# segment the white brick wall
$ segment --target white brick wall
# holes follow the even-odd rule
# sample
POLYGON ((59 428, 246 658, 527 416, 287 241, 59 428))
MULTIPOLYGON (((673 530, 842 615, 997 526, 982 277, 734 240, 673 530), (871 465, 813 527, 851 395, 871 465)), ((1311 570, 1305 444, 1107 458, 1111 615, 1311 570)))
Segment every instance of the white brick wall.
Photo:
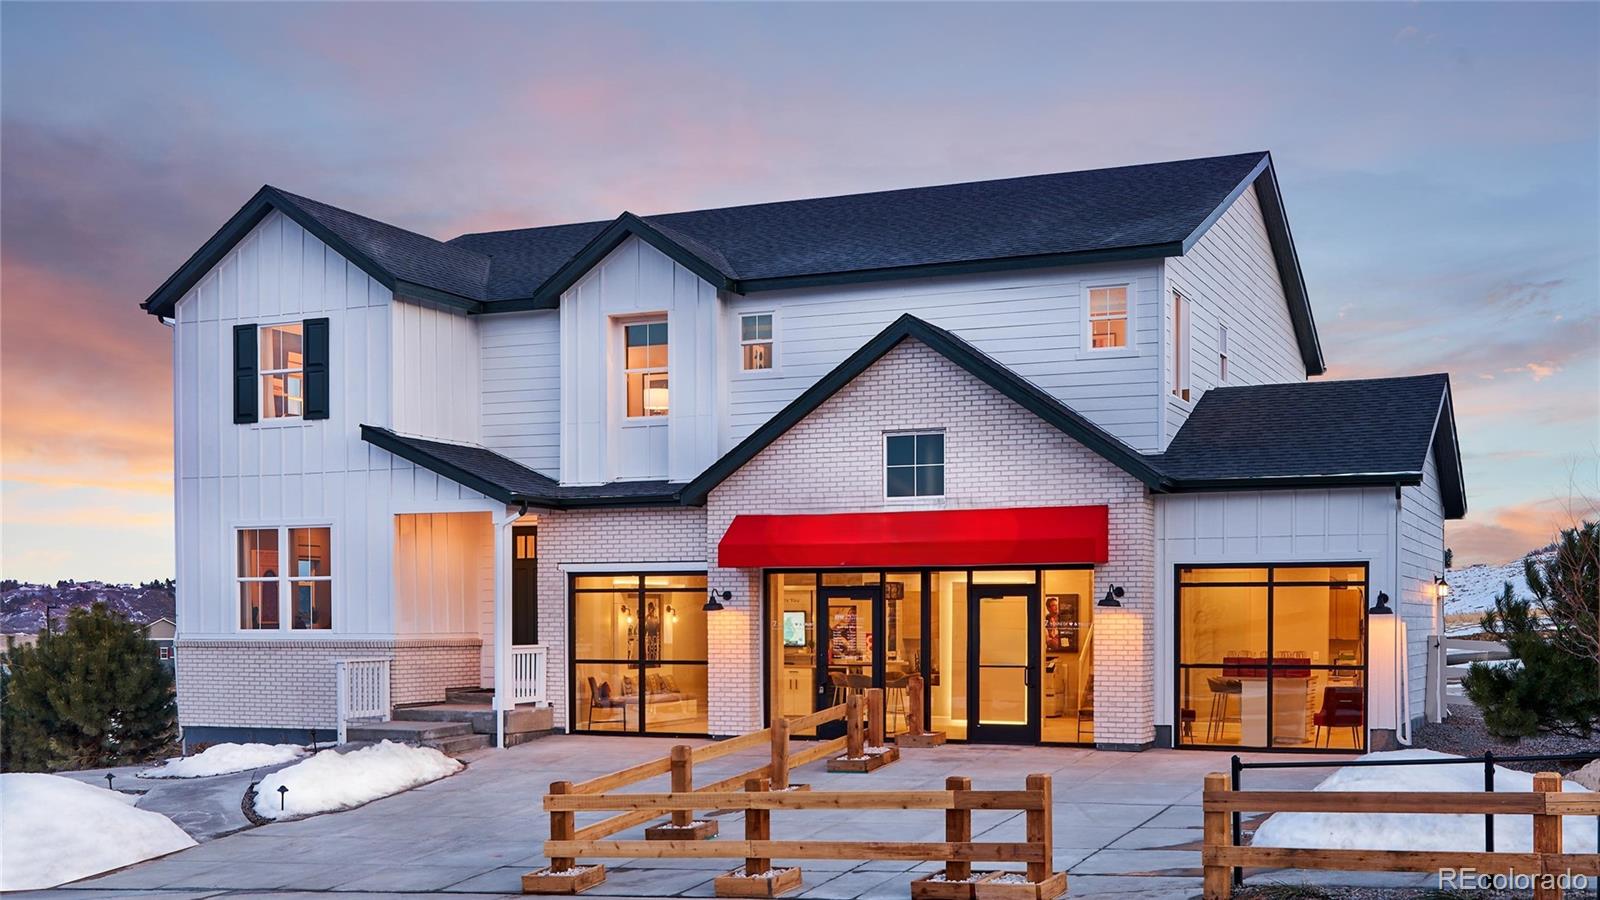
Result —
POLYGON ((218 726, 300 728, 335 728, 336 700, 335 663, 340 659, 390 657, 392 701, 397 705, 444 700, 446 689, 478 685, 479 642, 473 638, 411 638, 396 640, 177 640, 176 663, 180 724, 187 726, 218 726))
POLYGON ((561 511, 538 515, 539 642, 547 648, 548 670, 547 689, 557 728, 566 726, 568 709, 567 682, 569 661, 568 576, 565 567, 616 566, 620 569, 648 570, 651 563, 703 563, 705 556, 705 509, 689 507, 664 507, 636 509, 561 511))
MULTIPOLYGON (((1126 588, 1125 607, 1141 624, 1121 640, 1100 639, 1095 665, 1097 742, 1140 745, 1153 739, 1153 656, 1151 626, 1154 597, 1154 507, 1141 483, 919 342, 908 341, 893 350, 720 485, 708 498, 704 553, 714 562, 718 541, 736 514, 1055 505, 1108 505, 1110 513, 1110 562, 1096 568, 1096 591, 1114 583, 1126 588), (937 501, 889 502, 883 498, 882 436, 885 430, 944 429, 946 497, 937 501)), ((710 587, 734 591, 728 611, 711 616, 711 723, 713 734, 730 734, 761 727, 760 572, 711 566, 710 587)))

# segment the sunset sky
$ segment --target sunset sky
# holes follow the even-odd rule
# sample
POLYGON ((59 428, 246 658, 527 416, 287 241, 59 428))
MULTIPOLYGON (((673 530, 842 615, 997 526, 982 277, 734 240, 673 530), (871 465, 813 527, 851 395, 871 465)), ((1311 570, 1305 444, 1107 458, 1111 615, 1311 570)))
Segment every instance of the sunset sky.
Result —
POLYGON ((1555 525, 1594 511, 1600 434, 1600 4, 909 5, 3 4, 0 20, 0 574, 8 578, 138 580, 173 575, 170 333, 136 306, 264 182, 434 236, 724 205, 1259 150, 1272 150, 1333 378, 1448 371, 1453 380, 1471 514, 1448 528, 1457 563, 1507 560, 1551 539, 1555 525))

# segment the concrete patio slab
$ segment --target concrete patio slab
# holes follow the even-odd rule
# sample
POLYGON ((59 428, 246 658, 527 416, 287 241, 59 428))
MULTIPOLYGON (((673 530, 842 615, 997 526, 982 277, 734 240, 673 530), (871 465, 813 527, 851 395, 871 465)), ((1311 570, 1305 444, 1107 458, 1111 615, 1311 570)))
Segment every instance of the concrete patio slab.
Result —
MULTIPOLYGON (((503 751, 486 750, 467 755, 468 767, 452 777, 348 811, 253 828, 211 840, 186 851, 35 896, 84 898, 131 896, 203 897, 222 892, 231 897, 337 896, 342 900, 371 896, 519 896, 521 875, 546 863, 540 851, 550 823, 538 802, 552 780, 579 781, 667 754, 672 744, 700 742, 590 736, 556 736, 503 751)), ((947 745, 909 751, 900 762, 869 775, 826 773, 820 763, 797 771, 795 779, 821 790, 941 789, 948 775, 968 775, 978 788, 1019 788, 1026 775, 1041 771, 1053 775, 1054 868, 1070 872, 1071 896, 1190 897, 1200 889, 1198 839, 1200 785, 1205 772, 1227 770, 1227 754, 1155 750, 1137 754, 1058 748, 947 745)), ((862 839, 943 840, 942 811, 777 811, 771 821, 776 839, 862 839)), ((778 860, 779 865, 800 865, 806 877, 801 900, 886 900, 907 897, 910 879, 943 867, 939 862, 832 860, 778 860)), ((608 877, 591 895, 609 897, 710 897, 713 877, 740 864, 738 859, 605 859, 608 877)), ((973 828, 980 841, 1022 839, 1026 818, 1015 811, 977 811, 973 828)), ((696 781, 716 780, 766 762, 766 752, 735 754, 696 767, 696 781)), ((1316 770, 1247 772, 1247 787, 1309 787, 1327 773, 1316 770)), ((714 814, 728 839, 743 835, 740 813, 714 814)), ((665 777, 629 789, 665 790, 665 777)), ((641 826, 615 836, 620 839, 642 838, 641 826)), ((579 827, 607 814, 580 814, 579 827)))

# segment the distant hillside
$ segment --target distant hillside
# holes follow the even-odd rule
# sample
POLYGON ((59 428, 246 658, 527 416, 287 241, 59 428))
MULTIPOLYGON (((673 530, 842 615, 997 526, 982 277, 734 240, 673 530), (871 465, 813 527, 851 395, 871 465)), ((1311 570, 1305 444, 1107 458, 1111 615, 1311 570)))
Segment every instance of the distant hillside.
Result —
POLYGON ((50 612, 59 625, 69 608, 89 606, 96 602, 105 602, 109 608, 138 623, 147 623, 163 617, 175 618, 175 596, 170 584, 160 587, 124 585, 110 585, 99 582, 64 582, 54 586, 12 582, 7 580, 0 591, 0 634, 37 633, 44 628, 47 605, 58 607, 50 612))
MULTIPOLYGON (((1447 620, 1451 617, 1472 614, 1471 627, 1464 630, 1477 631, 1476 618, 1494 607, 1495 600, 1501 593, 1506 582, 1511 583, 1517 597, 1531 598, 1532 594, 1526 581, 1523 559, 1518 559, 1503 565, 1495 566, 1480 564, 1461 569, 1452 569, 1445 574, 1450 591, 1445 601, 1445 613, 1447 620)), ((1537 550, 1527 556, 1542 561, 1553 556, 1554 550, 1537 550)), ((1464 628, 1447 627, 1447 631, 1460 631, 1464 628)))

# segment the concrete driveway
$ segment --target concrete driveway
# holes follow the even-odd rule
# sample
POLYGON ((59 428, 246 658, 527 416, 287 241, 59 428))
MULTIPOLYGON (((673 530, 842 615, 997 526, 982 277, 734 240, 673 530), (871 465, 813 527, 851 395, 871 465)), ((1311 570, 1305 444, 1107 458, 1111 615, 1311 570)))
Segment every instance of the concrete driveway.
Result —
MULTIPOLYGON (((354 810, 254 828, 203 843, 195 848, 62 888, 18 896, 92 898, 138 895, 200 898, 337 893, 347 896, 406 896, 416 894, 520 896, 520 875, 545 863, 539 849, 549 827, 539 801, 550 780, 579 781, 668 753, 672 740, 559 735, 504 751, 480 751, 468 756, 469 768, 455 776, 354 810)), ((1044 772, 1054 776, 1055 868, 1070 871, 1069 896, 1190 897, 1199 892, 1200 792, 1204 773, 1227 770, 1226 754, 1162 750, 1133 754, 1061 748, 950 745, 906 751, 901 761, 870 775, 828 774, 819 763, 796 771, 794 779, 822 789, 941 789, 947 775, 968 775, 979 788, 1020 788, 1027 773, 1044 772)), ((942 840, 943 813, 924 811, 869 813, 779 811, 772 818, 775 839, 867 839, 889 835, 908 840, 942 840)), ((806 877, 801 900, 905 900, 913 873, 938 869, 939 863, 799 861, 806 877)), ((738 864, 731 860, 605 860, 609 878, 585 896, 710 897, 712 877, 738 864)), ((1022 812, 975 812, 975 841, 1022 840, 1022 812)), ((1326 769, 1249 773, 1248 789, 1309 787, 1326 775, 1326 769)), ((696 779, 706 782, 764 763, 765 752, 735 755, 698 767, 696 779)), ((743 834, 739 813, 719 816, 724 836, 743 834)), ((634 789, 665 790, 664 777, 634 789)), ((642 827, 615 837, 642 838, 642 827)), ((580 815, 580 825, 604 815, 580 815)))

